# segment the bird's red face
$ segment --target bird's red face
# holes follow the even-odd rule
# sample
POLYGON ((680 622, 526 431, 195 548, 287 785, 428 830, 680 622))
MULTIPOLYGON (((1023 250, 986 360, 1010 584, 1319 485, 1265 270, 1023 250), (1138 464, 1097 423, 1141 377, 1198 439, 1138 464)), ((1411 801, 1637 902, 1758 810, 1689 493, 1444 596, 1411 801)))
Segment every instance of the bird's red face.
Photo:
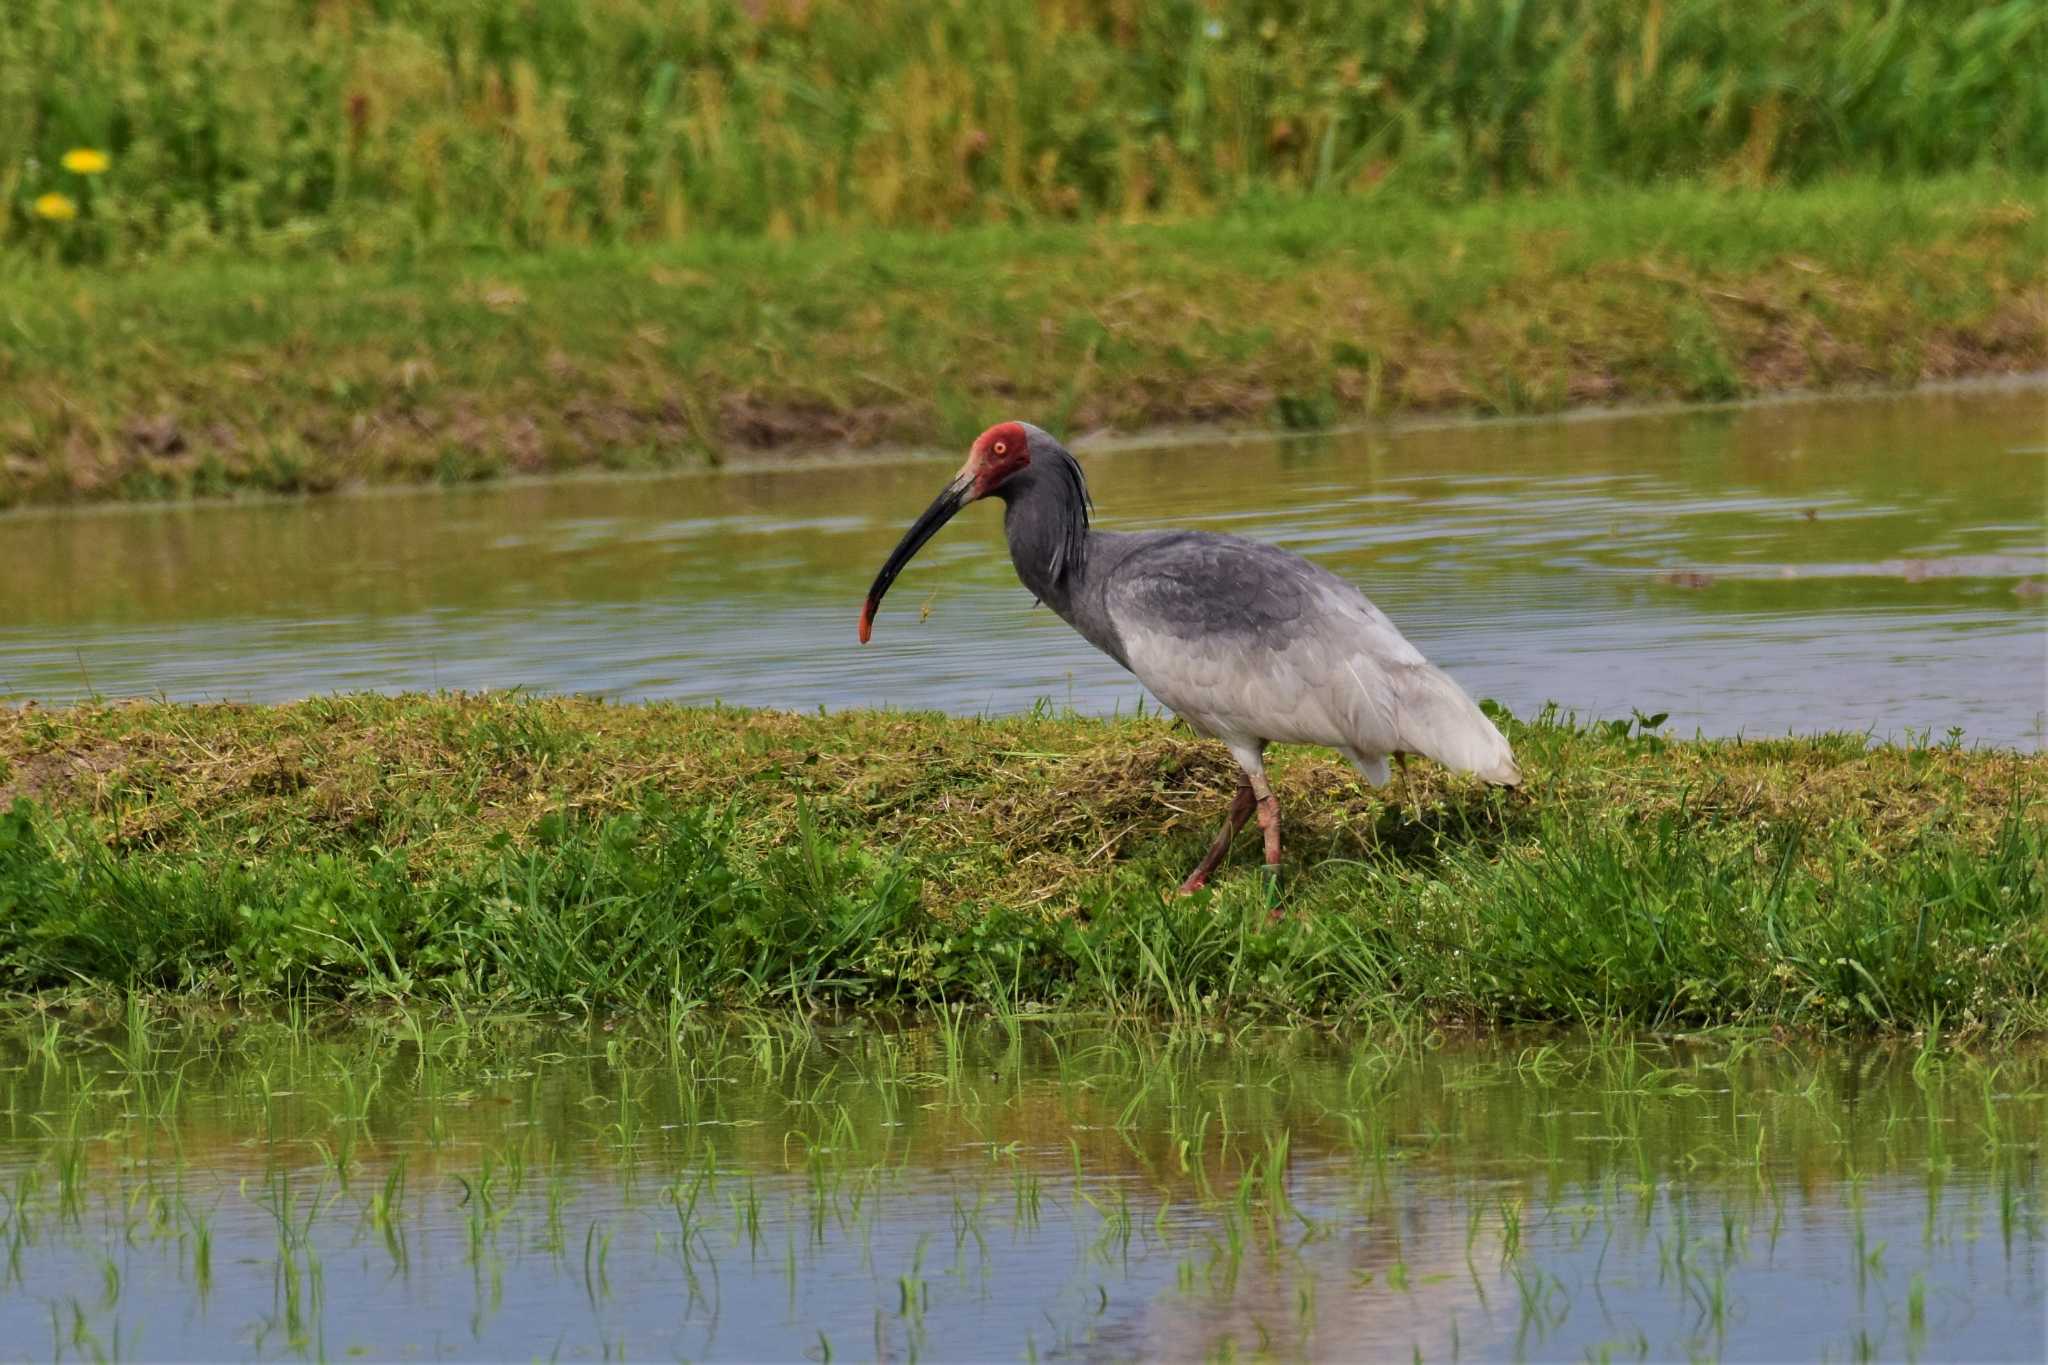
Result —
POLYGON ((986 497, 1007 478, 1030 463, 1028 435, 1018 422, 1005 422, 989 428, 974 443, 961 473, 972 480, 972 498, 986 497))
POLYGON ((929 539, 966 504, 994 493, 1004 482, 1030 463, 1028 433, 1019 422, 1005 422, 989 428, 975 441, 965 464, 948 486, 907 531, 875 579, 860 613, 859 638, 864 643, 869 639, 875 611, 899 572, 929 539))

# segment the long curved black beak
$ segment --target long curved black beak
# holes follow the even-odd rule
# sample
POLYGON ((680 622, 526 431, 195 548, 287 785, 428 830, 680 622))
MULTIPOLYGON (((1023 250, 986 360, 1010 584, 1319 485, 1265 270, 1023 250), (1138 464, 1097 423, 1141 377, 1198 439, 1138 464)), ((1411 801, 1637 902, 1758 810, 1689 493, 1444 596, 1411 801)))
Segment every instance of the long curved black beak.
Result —
POLYGON ((859 639, 864 645, 870 638, 873 617, 885 594, 903 568, 928 541, 963 507, 972 500, 973 478, 964 470, 942 492, 906 532, 874 580, 862 607, 859 624, 859 639))

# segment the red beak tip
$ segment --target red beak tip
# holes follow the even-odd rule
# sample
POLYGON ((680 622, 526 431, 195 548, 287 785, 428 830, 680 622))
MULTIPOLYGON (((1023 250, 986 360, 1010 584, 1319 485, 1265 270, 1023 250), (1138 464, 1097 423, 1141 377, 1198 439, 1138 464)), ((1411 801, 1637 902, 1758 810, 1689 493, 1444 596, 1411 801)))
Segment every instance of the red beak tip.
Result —
POLYGON ((872 618, 872 604, 864 604, 860 615, 858 631, 859 642, 865 644, 869 642, 871 636, 872 618))

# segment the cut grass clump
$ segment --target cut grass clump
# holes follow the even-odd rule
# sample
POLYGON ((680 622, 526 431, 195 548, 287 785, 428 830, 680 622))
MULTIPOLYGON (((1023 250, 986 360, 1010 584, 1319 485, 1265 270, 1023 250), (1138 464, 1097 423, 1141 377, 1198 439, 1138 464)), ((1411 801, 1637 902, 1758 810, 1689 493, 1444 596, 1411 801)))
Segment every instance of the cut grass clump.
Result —
POLYGON ((982 722, 865 713, 822 718, 504 699, 340 698, 275 709, 151 706, 5 714, 0 731, 17 801, 0 820, 0 980, 18 992, 108 987, 198 994, 644 1010, 691 1002, 833 1006, 975 1000, 1008 1012, 1045 1008, 1340 1018, 1414 1014, 1486 1022, 1617 1022, 1662 1028, 1766 1023, 1813 1029, 2032 1032, 2048 1027, 2048 828, 2048 758, 1949 749, 1865 749, 1853 740, 1676 743, 1618 727, 1509 723, 1529 784, 1508 795, 1421 770, 1394 800, 1362 790, 1322 756, 1290 755, 1278 769, 1292 847, 1276 924, 1266 879, 1245 854, 1204 897, 1167 897, 1229 793, 1224 763, 1157 722, 1038 717, 982 722))

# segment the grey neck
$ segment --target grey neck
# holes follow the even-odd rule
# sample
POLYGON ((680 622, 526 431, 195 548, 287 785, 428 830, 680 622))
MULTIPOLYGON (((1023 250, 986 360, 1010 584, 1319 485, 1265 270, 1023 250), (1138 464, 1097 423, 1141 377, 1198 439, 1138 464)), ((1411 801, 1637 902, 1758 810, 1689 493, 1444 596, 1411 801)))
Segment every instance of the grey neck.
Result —
POLYGON ((1077 465, 1065 456, 1065 467, 1027 467, 996 491, 1005 503, 1005 530, 1015 570, 1027 590, 1063 617, 1069 617, 1074 588, 1084 572, 1089 538, 1087 494, 1077 465))

